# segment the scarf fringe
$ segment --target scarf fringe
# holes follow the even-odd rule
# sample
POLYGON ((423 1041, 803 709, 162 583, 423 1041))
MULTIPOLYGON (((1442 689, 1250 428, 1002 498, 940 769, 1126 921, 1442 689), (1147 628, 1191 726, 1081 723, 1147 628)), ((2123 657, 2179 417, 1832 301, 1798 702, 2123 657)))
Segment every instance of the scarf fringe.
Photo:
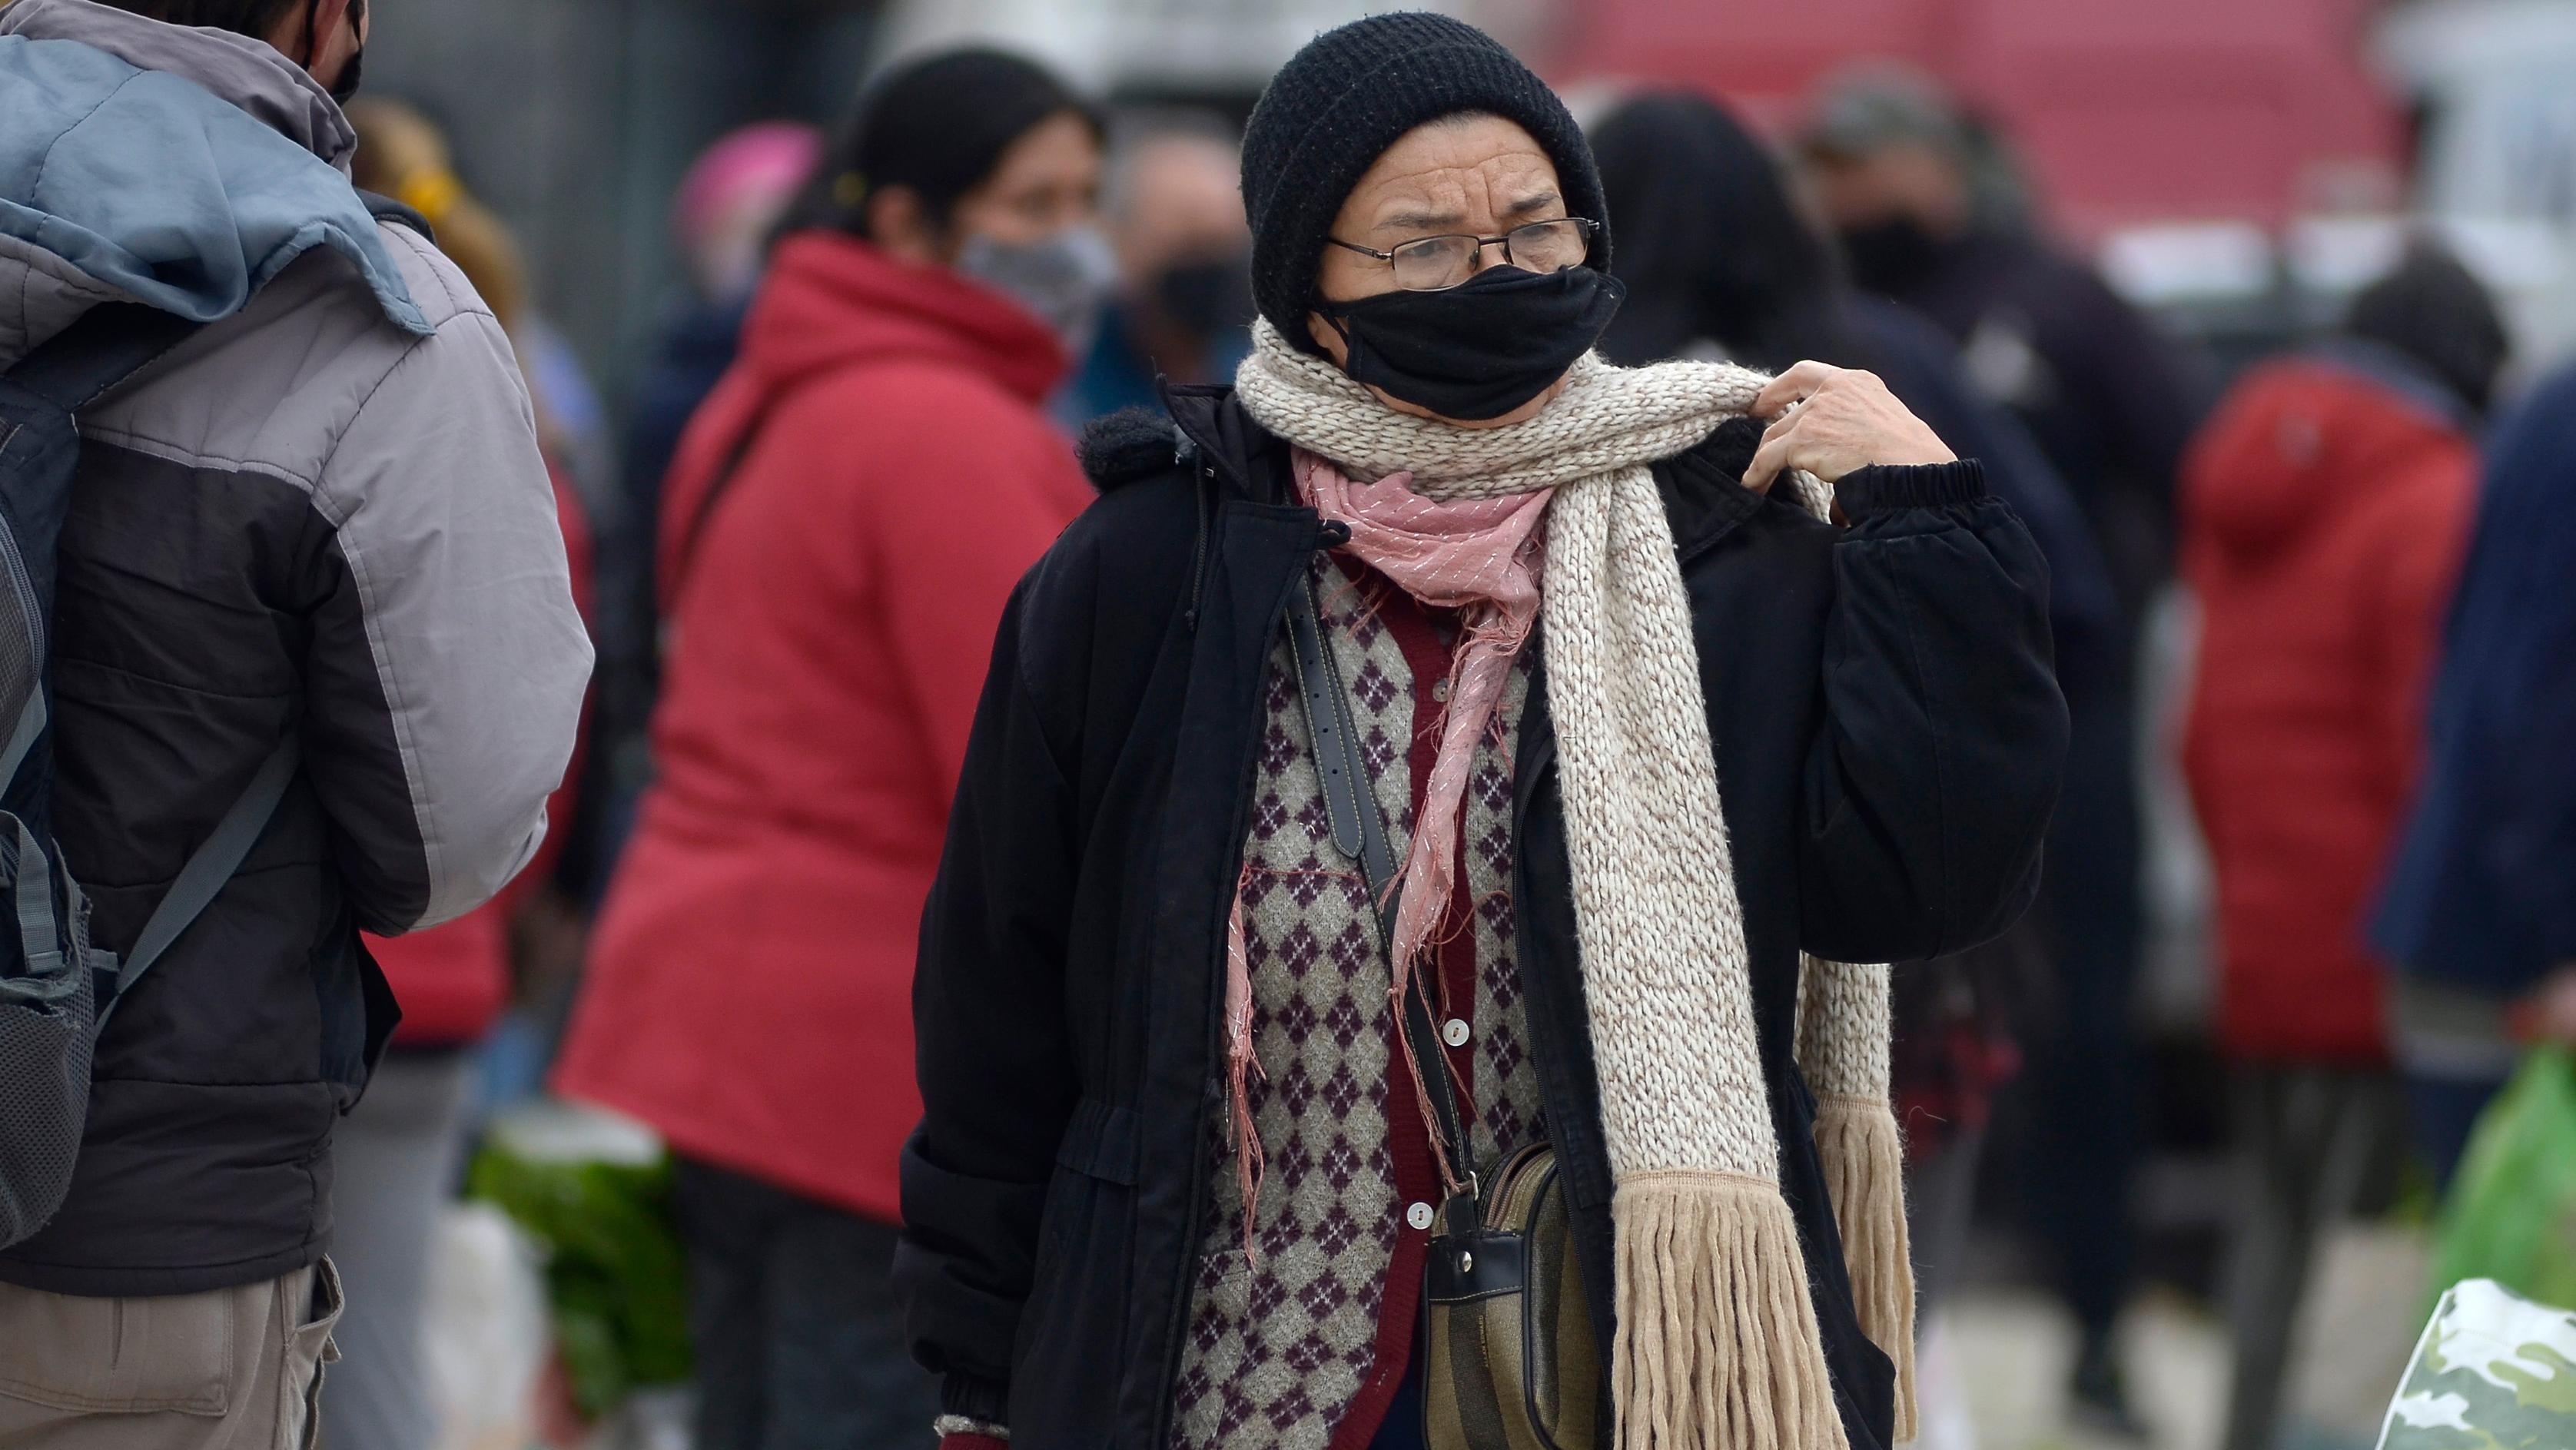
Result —
POLYGON ((1619 1407, 1614 1450, 1848 1450, 1834 1399, 1794 1223, 1776 1184, 1735 1174, 1684 1170, 1638 1173, 1619 1181, 1614 1199, 1616 1337, 1611 1364, 1614 1403, 1619 1407))
POLYGON ((1248 1102, 1248 1078, 1261 1072, 1252 1040, 1252 1000, 1245 921, 1245 897, 1253 880, 1254 864, 1247 859, 1238 877, 1228 918, 1225 993, 1229 1119, 1234 1138, 1245 1251, 1248 1262, 1257 1268, 1261 1262, 1257 1241, 1259 1197, 1266 1174, 1266 1152, 1248 1102))
POLYGON ((1833 1205, 1860 1326, 1867 1337, 1891 1358, 1896 1368, 1896 1441, 1915 1440, 1919 1426, 1916 1387, 1916 1302, 1904 1197, 1901 1136, 1891 1108, 1885 1102, 1830 1094, 1820 1098, 1814 1136, 1833 1205))

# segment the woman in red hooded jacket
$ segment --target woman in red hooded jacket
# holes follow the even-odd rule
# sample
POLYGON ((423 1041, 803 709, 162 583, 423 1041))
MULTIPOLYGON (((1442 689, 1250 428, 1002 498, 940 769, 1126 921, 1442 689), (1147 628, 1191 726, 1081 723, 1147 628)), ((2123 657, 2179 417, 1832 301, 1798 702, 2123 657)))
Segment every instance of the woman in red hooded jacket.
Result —
POLYGON ((2472 434, 2505 356, 2505 334, 2487 295, 2455 260, 2422 250, 2357 299, 2343 336, 2319 350, 2257 368, 2220 407, 2189 455, 2183 480, 2183 569, 2201 609, 2202 635, 2183 752, 2185 770, 2216 873, 2221 1042, 2238 1065, 2238 1131, 2256 1198, 2242 1207, 2234 1290, 2239 1318, 2228 1447, 2255 1450, 2273 1445, 2290 1335, 2312 1247, 2401 1150, 2403 1109, 2389 1065, 2386 973, 2364 945, 2365 914, 2389 859, 2418 768, 2423 708, 2444 610, 2466 545, 2477 463, 2472 434))
POLYGON ((970 50, 915 62, 877 84, 809 203, 810 225, 782 241, 747 325, 740 359, 690 425, 666 490, 660 575, 668 632, 665 690, 653 730, 658 775, 604 908, 558 1081, 563 1092, 642 1118, 678 1156, 681 1228, 691 1247, 706 1450, 793 1444, 890 1445, 929 1434, 938 1396, 909 1356, 887 1277, 896 1238, 898 1148, 919 1117, 909 1004, 918 917, 934 873, 993 634, 1014 584, 1091 497, 1068 444, 1041 413, 1114 276, 1094 215, 1101 165, 1097 124, 1064 86, 1023 60, 970 50))

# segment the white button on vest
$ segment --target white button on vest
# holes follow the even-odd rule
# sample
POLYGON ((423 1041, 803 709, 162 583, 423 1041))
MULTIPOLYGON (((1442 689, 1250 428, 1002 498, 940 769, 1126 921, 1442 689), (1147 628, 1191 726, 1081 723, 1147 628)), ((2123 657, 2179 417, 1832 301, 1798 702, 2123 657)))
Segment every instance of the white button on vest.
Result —
POLYGON ((1415 1230, 1428 1230, 1434 1222, 1434 1210, 1428 1203, 1418 1202, 1411 1205, 1406 1212, 1407 1223, 1415 1230))
POLYGON ((1446 1023, 1442 1030, 1443 1039, 1450 1048, 1464 1047, 1470 1039, 1471 1031, 1469 1024, 1462 1020, 1453 1018, 1446 1023))

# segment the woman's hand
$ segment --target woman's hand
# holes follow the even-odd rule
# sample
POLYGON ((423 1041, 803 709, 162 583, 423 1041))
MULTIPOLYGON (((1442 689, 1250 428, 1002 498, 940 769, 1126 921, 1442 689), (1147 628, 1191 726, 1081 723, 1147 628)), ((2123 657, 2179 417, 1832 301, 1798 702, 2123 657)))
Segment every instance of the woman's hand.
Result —
POLYGON ((1955 454, 1872 373, 1804 360, 1777 376, 1756 399, 1751 412, 1758 418, 1773 418, 1742 482, 1748 489, 1765 493, 1783 470, 1802 469, 1831 484, 1863 467, 1924 465, 1955 461, 1955 454))

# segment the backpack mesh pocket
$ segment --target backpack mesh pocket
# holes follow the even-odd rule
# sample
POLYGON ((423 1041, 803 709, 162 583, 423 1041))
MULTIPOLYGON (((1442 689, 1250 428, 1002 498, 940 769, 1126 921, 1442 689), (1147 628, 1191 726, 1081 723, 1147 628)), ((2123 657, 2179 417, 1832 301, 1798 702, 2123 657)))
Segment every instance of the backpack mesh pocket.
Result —
MULTIPOLYGON (((6 933, 7 972, 0 972, 0 1129, 0 1248, 19 1242, 41 1229, 62 1205, 80 1146, 88 1098, 95 1012, 92 959, 77 909, 69 913, 46 913, 55 941, 31 960, 19 932, 6 933)), ((0 900, 18 898, 25 832, 15 817, 0 811, 0 900)), ((47 898, 68 878, 58 861, 39 863, 47 898)), ((32 924, 19 912, 21 929, 32 924)))

